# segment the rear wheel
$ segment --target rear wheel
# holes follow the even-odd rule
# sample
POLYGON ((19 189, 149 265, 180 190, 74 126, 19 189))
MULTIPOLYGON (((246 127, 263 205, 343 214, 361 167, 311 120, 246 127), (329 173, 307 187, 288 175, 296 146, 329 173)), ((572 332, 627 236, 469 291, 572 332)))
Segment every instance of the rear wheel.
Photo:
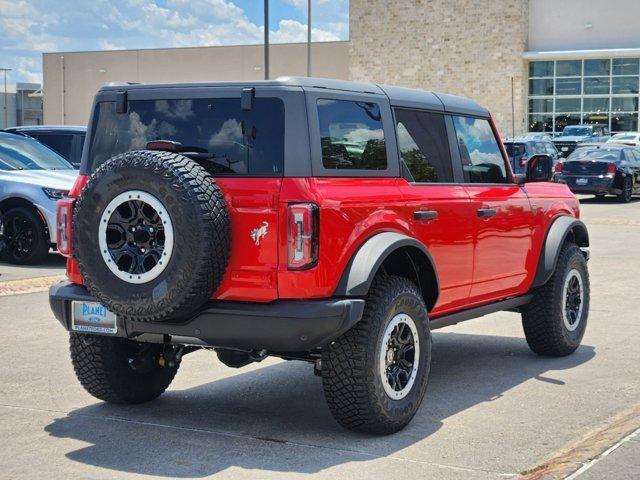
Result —
POLYGON ((431 338, 425 305, 418 288, 407 279, 393 276, 377 277, 367 297, 363 318, 354 327, 324 349, 322 357, 322 376, 325 395, 331 412, 340 424, 352 430, 366 433, 387 434, 397 432, 406 426, 416 413, 426 390, 431 354, 431 338))
POLYGON ((633 181, 631 177, 625 177, 623 184, 623 188, 621 193, 617 197, 619 202, 624 203, 628 203, 632 200, 633 190, 633 181))
POLYGON ((5 248, 2 252, 1 257, 8 262, 15 264, 35 264, 43 262, 46 258, 48 254, 50 246, 46 231, 45 225, 37 213, 32 209, 24 207, 18 207, 8 210, 3 217, 5 248))
POLYGON ((576 350, 580 344, 586 329, 589 310, 590 294, 590 285, 585 257, 577 245, 567 242, 561 250, 554 273, 547 283, 533 292, 533 299, 531 303, 522 308, 522 320, 527 343, 536 354, 549 356, 565 356, 576 350))
POLYGON ((170 349, 173 359, 174 347, 158 344, 142 343, 122 338, 70 333, 70 350, 73 366, 77 377, 84 389, 94 397, 107 402, 121 404, 137 404, 152 400, 162 394, 170 384, 178 370, 179 360, 166 361, 165 349, 170 349))

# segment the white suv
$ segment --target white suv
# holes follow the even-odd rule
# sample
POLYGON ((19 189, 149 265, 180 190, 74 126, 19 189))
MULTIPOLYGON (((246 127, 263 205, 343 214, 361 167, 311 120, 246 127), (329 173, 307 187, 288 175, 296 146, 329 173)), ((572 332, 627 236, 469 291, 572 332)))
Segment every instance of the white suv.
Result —
POLYGON ((72 165, 52 150, 33 139, 16 134, 0 132, 0 213, 4 228, 4 239, 5 247, 0 254, 3 260, 17 264, 34 264, 42 261, 55 243, 56 201, 68 193, 78 173, 72 165))

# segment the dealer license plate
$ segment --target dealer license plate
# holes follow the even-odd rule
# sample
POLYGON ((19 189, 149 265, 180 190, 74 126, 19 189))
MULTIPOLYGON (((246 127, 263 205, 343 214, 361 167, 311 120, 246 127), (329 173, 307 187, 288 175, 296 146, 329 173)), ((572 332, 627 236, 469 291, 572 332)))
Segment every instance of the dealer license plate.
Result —
POLYGON ((72 320, 71 328, 75 331, 108 334, 117 334, 117 326, 116 315, 98 302, 91 302, 73 301, 71 310, 72 320))
POLYGON ((576 185, 583 186, 588 184, 588 179, 586 178, 577 178, 576 181, 576 185))
POLYGON ((563 152, 567 152, 569 149, 569 147, 561 147, 561 151, 563 152))

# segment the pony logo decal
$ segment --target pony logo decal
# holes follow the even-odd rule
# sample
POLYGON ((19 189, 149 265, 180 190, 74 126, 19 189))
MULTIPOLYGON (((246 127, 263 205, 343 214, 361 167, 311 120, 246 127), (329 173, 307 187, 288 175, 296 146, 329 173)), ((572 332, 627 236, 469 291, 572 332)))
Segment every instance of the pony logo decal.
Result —
POLYGON ((261 222, 263 223, 259 227, 252 230, 250 235, 256 245, 259 246, 260 244, 261 239, 262 239, 267 235, 269 223, 266 221, 261 222))

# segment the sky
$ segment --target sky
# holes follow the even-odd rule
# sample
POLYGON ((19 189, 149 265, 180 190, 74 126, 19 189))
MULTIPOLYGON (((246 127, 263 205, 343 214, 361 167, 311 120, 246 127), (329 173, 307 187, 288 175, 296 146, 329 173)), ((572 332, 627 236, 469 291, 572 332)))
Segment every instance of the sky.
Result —
MULTIPOLYGON (((7 82, 42 82, 42 52, 182 47, 214 45, 262 44, 264 27, 263 0, 0 0, 0 68, 11 68, 7 82)), ((270 40, 274 43, 306 41, 306 27, 307 0, 270 0, 270 40)), ((348 0, 312 0, 312 41, 348 40, 348 0)))

